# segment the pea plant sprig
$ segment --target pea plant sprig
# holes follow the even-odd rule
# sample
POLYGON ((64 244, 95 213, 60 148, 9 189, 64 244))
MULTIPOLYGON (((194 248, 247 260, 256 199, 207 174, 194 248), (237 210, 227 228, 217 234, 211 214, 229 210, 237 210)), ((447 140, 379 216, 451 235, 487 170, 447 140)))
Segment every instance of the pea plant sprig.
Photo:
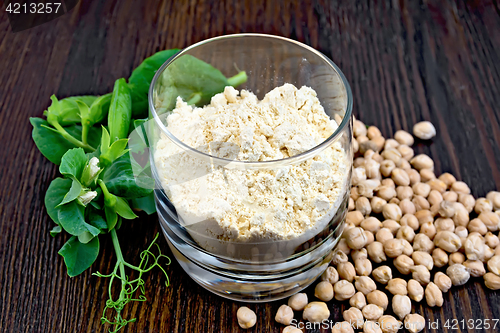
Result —
MULTIPOLYGON (((135 128, 144 124, 148 109, 147 96, 151 81, 159 67, 180 50, 174 49, 159 52, 144 60, 132 73, 128 81, 122 78, 116 81, 112 92, 101 96, 74 96, 59 100, 55 95, 51 97, 51 104, 44 113, 45 118, 29 118, 33 128, 32 137, 40 152, 50 161, 59 166, 60 177, 55 178, 50 184, 45 195, 45 204, 48 214, 55 224, 50 233, 53 237, 64 231, 71 236, 58 252, 63 258, 69 276, 74 277, 88 269, 99 256, 99 235, 110 235, 117 260, 112 272, 108 274, 97 272, 92 275, 102 278, 109 278, 108 299, 102 313, 101 323, 110 325, 109 332, 116 332, 131 322, 135 322, 136 318, 127 319, 122 316, 123 308, 131 301, 146 301, 143 275, 158 267, 166 277, 166 286, 170 285, 164 266, 170 264, 170 259, 162 253, 157 243, 158 234, 146 249, 140 253, 140 263, 136 266, 126 261, 123 256, 117 233, 124 221, 138 218, 137 212, 155 213, 153 178, 142 177, 139 181, 134 174, 128 137, 135 128), (114 281, 120 284, 118 297, 114 298, 114 281)), ((236 86, 246 81, 246 72, 240 72, 231 78, 227 78, 217 69, 194 57, 181 58, 174 70, 183 72, 185 80, 181 82, 167 82, 167 86, 192 104, 199 105, 215 94, 223 91, 226 85, 236 86)))

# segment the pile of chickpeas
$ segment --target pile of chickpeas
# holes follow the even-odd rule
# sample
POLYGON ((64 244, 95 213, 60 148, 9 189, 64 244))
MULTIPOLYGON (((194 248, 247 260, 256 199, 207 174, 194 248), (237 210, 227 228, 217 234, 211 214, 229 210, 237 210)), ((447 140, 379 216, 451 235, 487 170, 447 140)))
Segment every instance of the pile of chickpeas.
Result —
MULTIPOLYGON (((275 317, 277 322, 286 326, 282 333, 299 333, 303 331, 290 325, 296 313, 301 311, 303 319, 317 324, 329 318, 330 312, 326 303, 334 299, 338 301, 349 301, 350 308, 343 312, 343 322, 338 322, 332 328, 332 333, 349 333, 356 329, 366 333, 393 333, 403 328, 413 333, 420 332, 425 326, 425 319, 419 314, 411 313, 412 303, 425 300, 429 307, 443 306, 443 294, 449 291, 451 287, 463 285, 472 277, 483 277, 486 287, 493 290, 500 290, 500 250, 498 232, 500 228, 500 192, 492 191, 484 198, 475 199, 471 194, 468 185, 448 173, 435 176, 433 159, 424 154, 416 155, 411 147, 414 143, 414 137, 427 141, 436 135, 435 127, 427 121, 416 124, 413 129, 414 136, 402 130, 396 132, 393 139, 385 139, 377 127, 368 127, 359 120, 354 120, 353 129, 354 136, 353 147, 355 154, 352 176, 352 185, 344 232, 334 252, 331 264, 323 274, 315 288, 314 296, 317 300, 309 302, 307 294, 299 293, 289 298, 288 303, 280 306, 275 317), (384 314, 390 306, 395 316, 384 314), (393 270, 399 271, 398 277, 393 277, 393 270)), ((243 328, 252 327, 256 321, 256 314, 246 306, 238 310, 238 321, 243 328)))

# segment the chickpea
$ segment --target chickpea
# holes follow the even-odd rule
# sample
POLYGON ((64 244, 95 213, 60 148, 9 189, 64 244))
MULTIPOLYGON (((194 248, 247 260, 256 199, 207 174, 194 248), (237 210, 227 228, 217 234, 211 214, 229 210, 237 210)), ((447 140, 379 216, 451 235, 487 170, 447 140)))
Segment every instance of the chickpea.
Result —
POLYGON ((367 320, 376 320, 380 318, 383 314, 385 310, 381 307, 375 304, 368 304, 362 309, 362 313, 363 317, 367 320))
POLYGON ((440 307, 442 306, 444 301, 443 297, 442 292, 437 285, 432 282, 430 282, 425 289, 425 295, 427 303, 430 307, 432 307, 436 306, 440 307))
POLYGON ((400 278, 394 278, 387 283, 386 289, 394 295, 407 295, 408 291, 407 290, 407 282, 404 280, 400 278))
POLYGON ((411 301, 409 297, 407 296, 400 295, 396 295, 393 297, 392 304, 393 311, 400 319, 404 319, 404 317, 410 313, 411 309, 411 301))
POLYGON ((334 284, 334 291, 335 299, 341 301, 342 301, 346 300, 350 298, 355 294, 355 290, 354 285, 350 282, 346 280, 341 280, 334 284))
POLYGON ((355 307, 361 310, 366 304, 366 299, 364 294, 360 292, 357 292, 350 298, 349 303, 351 307, 355 307))
POLYGON ((306 293, 297 293, 289 298, 288 303, 288 304, 292 309, 296 311, 300 311, 304 310, 304 309, 308 303, 308 298, 306 293))
POLYGON ((307 304, 303 312, 303 318, 311 322, 320 323, 324 320, 328 319, 330 315, 330 312, 325 302, 312 302, 308 304, 307 304))
POLYGON ((321 281, 316 285, 315 290, 315 297, 316 297, 321 300, 326 302, 332 300, 334 295, 333 288, 333 287, 331 283, 327 281, 321 281))
POLYGON ((468 269, 464 266, 460 264, 453 264, 447 268, 446 273, 450 278, 454 286, 459 286, 464 284, 468 281, 470 277, 470 273, 468 269))
POLYGON ((417 333, 422 331, 425 327, 425 321, 424 317, 418 314, 408 314, 405 318, 404 322, 405 324, 405 328, 411 333, 417 333))
POLYGON ((390 267, 385 265, 381 266, 380 266, 372 271, 372 275, 375 280, 376 281, 382 284, 387 284, 390 279, 391 281, 392 277, 392 271, 390 267))
POLYGON ((256 322, 256 313, 247 307, 243 306, 238 309, 237 314, 237 318, 239 326, 245 329, 250 328, 254 326, 256 322))
POLYGON ((289 306, 284 304, 279 307, 279 308, 275 317, 275 320, 279 323, 285 325, 290 325, 291 321, 293 320, 294 314, 292 308, 289 306))
POLYGON ((359 309, 355 307, 351 307, 343 312, 343 317, 345 321, 351 323, 351 325, 355 327, 354 328, 358 329, 362 328, 364 322, 363 318, 363 314, 360 309, 359 309))
POLYGON ((387 308, 389 303, 387 295, 383 292, 379 290, 375 290, 366 295, 366 298, 368 302, 368 304, 374 304, 380 307, 385 311, 387 308))
POLYGON ((416 302, 420 302, 423 299, 424 295, 424 289, 421 284, 417 281, 413 279, 410 279, 407 286, 408 292, 409 297, 416 302))

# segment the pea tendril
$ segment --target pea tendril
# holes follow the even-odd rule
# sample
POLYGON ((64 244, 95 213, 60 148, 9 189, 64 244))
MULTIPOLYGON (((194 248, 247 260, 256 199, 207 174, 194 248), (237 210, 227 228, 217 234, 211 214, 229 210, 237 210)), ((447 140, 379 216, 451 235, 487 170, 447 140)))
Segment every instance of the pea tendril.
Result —
POLYGON ((102 314, 101 320, 102 324, 108 324, 113 326, 109 330, 110 333, 115 333, 128 324, 136 321, 136 318, 126 319, 122 318, 122 311, 127 304, 134 301, 142 302, 147 300, 145 296, 145 290, 144 286, 145 282, 142 278, 142 275, 157 267, 162 271, 166 278, 166 286, 169 287, 169 280, 166 271, 159 263, 160 258, 165 258, 167 261, 166 265, 169 265, 171 261, 168 257, 162 254, 159 246, 156 242, 158 233, 147 249, 140 253, 141 260, 139 266, 132 265, 126 262, 123 257, 115 229, 112 229, 110 233, 115 251, 117 256, 117 261, 112 273, 108 274, 102 274, 98 272, 92 274, 102 278, 110 278, 108 290, 109 298, 106 302, 106 306, 102 314), (121 282, 121 288, 119 296, 117 300, 113 300, 113 283, 116 278, 121 282), (133 280, 129 280, 129 278, 125 273, 125 266, 138 272, 138 277, 133 280), (109 319, 107 315, 108 310, 113 310, 116 312, 113 318, 109 319), (157 248, 158 254, 153 253, 153 248, 157 248), (139 292, 138 297, 134 298, 134 295, 139 292))

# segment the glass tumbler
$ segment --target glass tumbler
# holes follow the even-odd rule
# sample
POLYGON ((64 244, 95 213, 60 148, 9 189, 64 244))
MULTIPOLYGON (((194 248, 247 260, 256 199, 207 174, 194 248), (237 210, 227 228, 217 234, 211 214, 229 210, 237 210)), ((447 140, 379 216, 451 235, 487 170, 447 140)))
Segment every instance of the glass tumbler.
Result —
MULTIPOLYGON (((261 302, 288 297, 310 285, 328 266, 343 229, 349 196, 352 164, 352 97, 350 88, 340 69, 328 58, 313 48, 295 41, 280 37, 260 34, 237 34, 214 38, 200 42, 183 50, 163 64, 154 77, 149 92, 150 121, 149 132, 151 170, 156 183, 155 192, 157 210, 161 227, 172 253, 189 276, 206 289, 223 297, 250 302, 261 302), (185 63, 194 57, 208 63, 227 77, 233 76, 239 71, 245 71, 248 79, 236 88, 242 97, 252 94, 261 101, 270 90, 292 83, 298 89, 304 86, 312 88, 327 117, 330 130, 323 140, 306 149, 279 159, 245 160, 240 158, 242 146, 222 140, 193 147, 176 136, 169 126, 177 98, 184 86, 192 84, 188 77, 204 82, 206 72, 202 71, 186 74, 185 63)), ((176 130, 193 131, 192 136, 200 135, 192 128, 195 124, 185 123, 185 127, 176 130)), ((279 130, 270 127, 269 137, 273 137, 279 130)), ((302 129, 300 125, 293 128, 298 134, 302 129)), ((305 101, 297 110, 307 108, 305 101)), ((194 95, 192 102, 201 102, 194 95)), ((174 117, 183 117, 181 112, 174 117)))

